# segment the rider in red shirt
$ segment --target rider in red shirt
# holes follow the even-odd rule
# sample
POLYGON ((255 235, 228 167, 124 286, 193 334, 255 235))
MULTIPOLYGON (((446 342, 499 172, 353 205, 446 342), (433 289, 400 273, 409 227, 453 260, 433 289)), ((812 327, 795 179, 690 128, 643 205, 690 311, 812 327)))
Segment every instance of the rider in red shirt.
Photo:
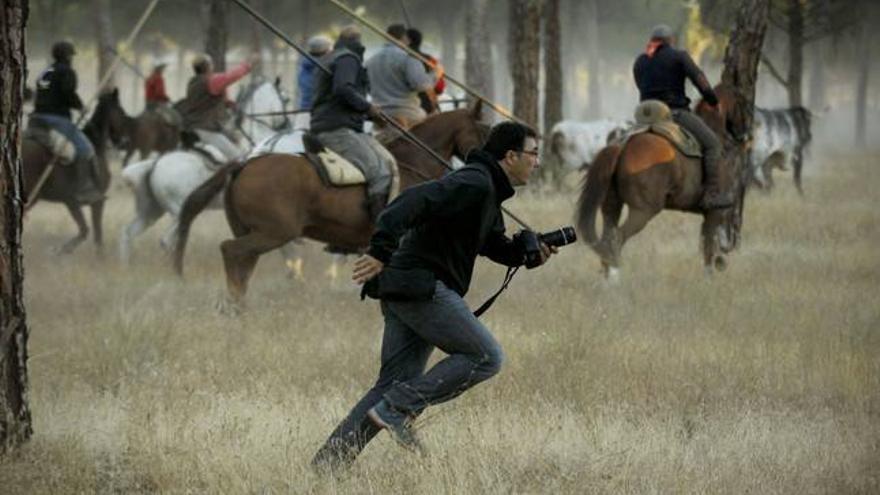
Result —
POLYGON ((163 74, 166 64, 160 63, 155 66, 152 72, 145 82, 145 97, 147 109, 151 110, 160 105, 167 104, 170 100, 166 92, 163 74))

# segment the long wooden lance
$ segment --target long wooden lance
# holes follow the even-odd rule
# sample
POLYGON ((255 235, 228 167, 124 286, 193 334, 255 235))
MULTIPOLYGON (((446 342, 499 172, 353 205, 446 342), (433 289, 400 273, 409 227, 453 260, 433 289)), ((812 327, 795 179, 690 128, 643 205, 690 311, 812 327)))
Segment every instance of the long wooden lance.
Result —
MULTIPOLYGON (((333 73, 317 59, 301 47, 248 4, 241 0, 229 0, 236 4, 288 45, 312 61, 320 70, 329 75, 333 73)), ((454 170, 450 163, 436 152, 425 144, 418 138, 401 126, 392 118, 380 110, 379 113, 383 120, 398 131, 412 143, 427 153, 445 167, 449 170, 454 170)), ((503 207, 502 210, 514 221, 525 229, 532 230, 524 221, 503 207)))
MULTIPOLYGON (((386 33, 386 32, 361 16, 338 0, 329 0, 329 2, 357 21, 389 42, 394 44, 402 49, 412 57, 429 66, 432 65, 431 61, 405 44, 386 33)), ((449 74, 445 71, 444 78, 456 85, 470 95, 480 100, 504 117, 530 127, 537 130, 537 127, 514 115, 506 109, 495 103, 483 95, 449 74)))

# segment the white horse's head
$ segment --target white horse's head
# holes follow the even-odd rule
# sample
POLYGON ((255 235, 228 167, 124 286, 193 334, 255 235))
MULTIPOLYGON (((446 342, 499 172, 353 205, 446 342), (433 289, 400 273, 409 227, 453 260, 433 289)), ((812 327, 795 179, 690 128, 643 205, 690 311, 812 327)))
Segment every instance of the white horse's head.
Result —
POLYGON ((286 104, 288 100, 280 89, 278 83, 263 79, 258 79, 242 89, 237 100, 238 106, 241 113, 241 130, 249 136, 253 142, 258 142, 286 128, 289 124, 288 116, 281 114, 286 108, 286 104), (279 113, 276 115, 263 115, 263 114, 279 113))

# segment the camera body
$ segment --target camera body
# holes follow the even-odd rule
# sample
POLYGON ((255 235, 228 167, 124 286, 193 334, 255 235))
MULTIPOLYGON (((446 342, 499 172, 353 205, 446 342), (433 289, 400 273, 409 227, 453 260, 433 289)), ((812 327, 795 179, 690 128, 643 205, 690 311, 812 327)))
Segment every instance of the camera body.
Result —
POLYGON ((560 247, 575 242, 577 238, 574 228, 570 226, 566 226, 549 232, 539 234, 529 230, 523 230, 514 235, 514 241, 519 243, 524 253, 525 264, 526 268, 530 269, 541 265, 541 255, 540 242, 549 246, 560 247))

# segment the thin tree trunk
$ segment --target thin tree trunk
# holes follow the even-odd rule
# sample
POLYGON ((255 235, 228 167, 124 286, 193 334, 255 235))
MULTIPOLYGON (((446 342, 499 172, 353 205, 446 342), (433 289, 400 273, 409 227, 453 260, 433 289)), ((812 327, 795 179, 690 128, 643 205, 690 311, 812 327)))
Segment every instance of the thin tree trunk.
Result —
POLYGON ((545 0, 543 11, 544 29, 543 30, 545 83, 544 100, 544 130, 549 130, 556 123, 562 119, 562 99, 563 89, 560 42, 561 38, 559 12, 560 0, 545 0))
POLYGON ((226 70, 226 57, 228 33, 227 18, 227 0, 203 0, 207 21, 206 32, 205 51, 213 60, 214 70, 219 72, 226 70))
MULTIPOLYGON (((740 135, 746 136, 751 132, 753 121, 755 96, 758 67, 767 26, 769 9, 769 0, 743 0, 724 56, 724 69, 721 76, 721 83, 727 87, 736 89, 735 96, 734 110, 728 117, 726 125, 740 135)), ((724 162, 733 164, 733 168, 724 168, 724 180, 729 180, 743 187, 747 184, 750 177, 750 170, 742 164, 747 163, 745 147, 735 147, 733 152, 740 155, 735 159, 724 162)))
POLYGON ((25 43, 25 27, 28 14, 28 0, 4 0, 0 7, 0 453, 8 451, 27 440, 32 434, 31 416, 28 404, 27 349, 28 333, 23 295, 22 214, 21 143, 20 139, 24 80, 26 66, 25 43))
POLYGON ((513 82, 513 113, 536 128, 539 121, 538 114, 539 75, 540 57, 540 0, 510 0, 510 24, 509 22, 511 70, 513 82))
POLYGON ((867 101, 867 93, 870 70, 871 54, 871 49, 870 44, 871 40, 869 22, 863 21, 860 32, 858 61, 859 65, 855 103, 855 144, 860 147, 865 147, 867 143, 867 126, 866 118, 868 102, 867 101))
MULTIPOLYGON (((115 56, 115 45, 112 30, 112 25, 110 11, 110 4, 109 0, 94 0, 94 7, 96 11, 96 29, 98 52, 98 60, 97 85, 104 78, 111 66, 115 56)), ((114 78, 111 76, 104 87, 113 87, 115 84, 114 78)))
POLYGON ((586 28, 588 59, 588 115, 590 119, 599 119, 603 114, 601 95, 601 75, 599 23, 598 20, 599 13, 597 0, 587 0, 586 5, 587 9, 586 28))
POLYGON ((787 81, 788 85, 789 103, 790 107, 802 106, 803 51, 804 39, 804 16, 802 0, 788 0, 788 13, 789 59, 787 81))
POLYGON ((471 0, 468 4, 468 11, 466 17, 465 76, 466 84, 489 99, 493 99, 494 88, 490 38, 489 33, 488 0, 471 0))
POLYGON ((826 69, 825 65, 827 62, 826 57, 828 40, 820 40, 815 42, 815 49, 810 71, 809 90, 809 108, 815 111, 820 111, 825 107, 826 103, 825 87, 826 83, 824 73, 826 69))

